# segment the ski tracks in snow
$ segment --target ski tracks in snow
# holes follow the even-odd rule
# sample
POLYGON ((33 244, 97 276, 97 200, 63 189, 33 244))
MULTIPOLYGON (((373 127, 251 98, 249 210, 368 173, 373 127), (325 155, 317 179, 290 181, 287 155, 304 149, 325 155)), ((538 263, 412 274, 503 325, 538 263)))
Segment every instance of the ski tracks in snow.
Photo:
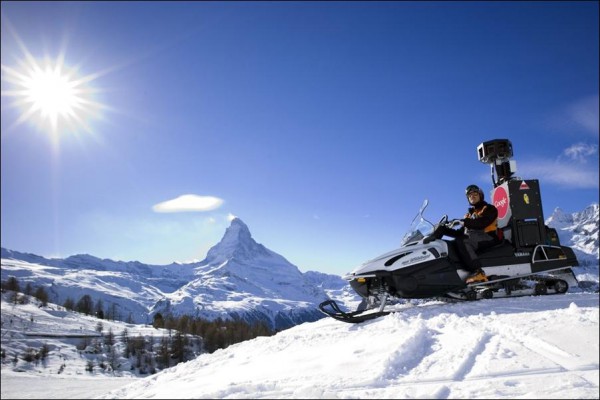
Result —
POLYGON ((597 391, 598 361, 598 340, 581 343, 590 333, 571 331, 563 321, 589 319, 591 330, 597 330, 598 312, 582 311, 573 303, 568 309, 556 310, 556 318, 561 324, 548 324, 547 317, 537 318, 535 312, 522 314, 515 322, 515 315, 498 314, 494 311, 486 314, 462 315, 467 304, 457 304, 452 306, 447 313, 425 312, 425 320, 421 314, 410 316, 418 311, 417 307, 404 314, 398 313, 387 316, 387 320, 378 323, 396 323, 404 328, 410 324, 410 332, 384 363, 382 373, 375 378, 376 386, 385 387, 382 397, 425 397, 434 398, 504 396, 508 394, 495 389, 487 392, 480 382, 491 379, 502 380, 508 393, 514 391, 516 396, 528 391, 523 379, 548 379, 550 398, 561 394, 556 381, 597 391), (543 340, 540 336, 549 337, 553 341, 543 340))

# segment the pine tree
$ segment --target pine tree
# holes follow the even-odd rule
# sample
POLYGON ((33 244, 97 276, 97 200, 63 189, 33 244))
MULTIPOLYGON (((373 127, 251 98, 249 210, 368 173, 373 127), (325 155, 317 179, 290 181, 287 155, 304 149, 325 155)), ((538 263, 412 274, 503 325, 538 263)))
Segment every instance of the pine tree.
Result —
POLYGON ((129 358, 131 354, 130 352, 128 331, 127 328, 125 328, 122 333, 121 338, 122 343, 124 343, 124 356, 125 358, 129 358))
POLYGON ((92 314, 93 306, 93 301, 90 295, 86 294, 84 294, 77 303, 76 307, 76 311, 77 311, 86 315, 88 315, 92 314))
POLYGON ((118 363, 118 355, 115 349, 115 345, 109 345, 108 350, 108 360, 107 360, 113 371, 117 370, 119 366, 118 363))
POLYGON ((4 286, 4 289, 9 291, 20 292, 20 286, 18 281, 16 277, 12 276, 10 276, 6 282, 4 286))
POLYGON ((45 288, 43 286, 39 286, 35 291, 34 297, 38 299, 42 304, 45 308, 48 304, 49 297, 47 292, 45 288))
POLYGON ((104 319, 104 312, 103 308, 104 308, 102 299, 98 299, 95 304, 94 309, 94 313, 96 317, 100 319, 104 319))
POLYGON ((30 282, 27 282, 24 292, 27 295, 31 295, 33 292, 33 288, 30 282))
POLYGON ((159 312, 155 314, 153 318, 153 327, 157 329, 162 328, 163 328, 165 324, 162 314, 159 312))
POLYGON ((75 310, 75 303, 73 299, 69 297, 64 301, 63 306, 66 310, 72 311, 75 310))
POLYGON ((181 362, 186 361, 186 357, 185 346, 186 342, 185 337, 180 331, 176 331, 173 341, 172 346, 171 357, 175 359, 178 363, 181 362))
POLYGON ((170 360, 169 345, 170 340, 168 336, 163 336, 161 339, 160 346, 156 356, 157 360, 157 364, 161 370, 170 367, 170 360))
POLYGON ((42 360, 45 360, 49 352, 49 348, 48 345, 44 343, 40 349, 39 353, 42 360))
POLYGON ((104 344, 107 346, 113 346, 115 343, 115 337, 111 327, 110 329, 109 327, 108 333, 105 335, 104 340, 104 344))

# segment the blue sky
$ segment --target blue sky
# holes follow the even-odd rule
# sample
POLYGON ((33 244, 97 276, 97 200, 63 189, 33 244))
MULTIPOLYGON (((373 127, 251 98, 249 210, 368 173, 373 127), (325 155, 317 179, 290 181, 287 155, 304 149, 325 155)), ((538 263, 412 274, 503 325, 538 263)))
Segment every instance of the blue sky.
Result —
POLYGON ((243 219, 258 242, 279 253, 301 269, 341 274, 366 260, 396 247, 424 197, 430 199, 429 216, 435 221, 443 214, 460 217, 467 207, 463 189, 473 182, 489 193, 492 187, 489 166, 478 162, 476 148, 483 141, 506 137, 513 145, 518 177, 540 180, 545 217, 558 206, 567 212, 577 212, 598 201, 598 159, 599 31, 597 2, 126 2, 9 2, 2 2, 1 245, 9 249, 54 257, 85 253, 103 258, 159 264, 199 260, 219 241, 233 215, 243 219), (68 99, 42 98, 30 87, 32 65, 77 89, 68 99), (177 200, 187 201, 187 210, 176 213, 177 200), (203 212, 194 207, 199 198, 203 212))

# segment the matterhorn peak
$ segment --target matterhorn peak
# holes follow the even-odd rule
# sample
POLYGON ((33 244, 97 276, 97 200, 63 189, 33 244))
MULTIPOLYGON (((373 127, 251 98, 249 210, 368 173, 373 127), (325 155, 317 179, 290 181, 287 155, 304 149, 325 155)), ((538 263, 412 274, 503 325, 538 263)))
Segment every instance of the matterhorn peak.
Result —
POLYGON ((237 259, 251 259, 260 255, 265 256, 270 252, 262 245, 256 242, 252 237, 249 228, 241 219, 236 217, 231 222, 220 242, 211 248, 207 254, 206 261, 210 263, 220 263, 228 259, 236 258, 237 259))
POLYGON ((550 217, 546 219, 545 223, 548 225, 559 229, 565 226, 573 223, 573 216, 570 214, 564 212, 560 207, 556 207, 550 217))
POLYGON ((221 241, 222 242, 250 241, 253 241, 251 234, 247 225, 246 225, 240 218, 236 217, 231 220, 230 226, 227 228, 225 233, 221 241))

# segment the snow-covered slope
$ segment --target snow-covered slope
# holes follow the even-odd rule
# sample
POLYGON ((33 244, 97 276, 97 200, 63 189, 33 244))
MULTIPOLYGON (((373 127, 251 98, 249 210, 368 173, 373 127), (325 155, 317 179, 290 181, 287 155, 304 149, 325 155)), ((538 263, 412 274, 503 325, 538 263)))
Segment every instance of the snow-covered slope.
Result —
POLYGON ((131 324, 120 321, 111 321, 66 310, 62 307, 52 303, 42 307, 39 301, 30 296, 18 295, 28 300, 24 303, 11 301, 15 292, 7 291, 1 297, 2 347, 5 357, 3 357, 3 377, 5 368, 18 372, 59 374, 64 378, 68 377, 72 378, 83 374, 89 361, 95 362, 95 374, 133 378, 139 376, 131 367, 131 361, 122 356, 125 346, 122 335, 126 330, 132 339, 138 336, 159 338, 173 334, 167 329, 154 328, 150 325, 131 324), (94 350, 97 344, 104 343, 109 332, 115 337, 115 365, 119 364, 119 369, 104 368, 98 367, 101 362, 107 363, 106 354, 100 354, 94 350), (28 350, 38 351, 45 344, 49 351, 47 359, 37 362, 26 362, 23 357, 28 350))
POLYGON ((375 399, 396 398, 593 398, 598 396, 598 293, 569 293, 564 295, 506 299, 485 300, 469 303, 410 302, 398 312, 380 319, 355 325, 327 319, 297 326, 271 337, 264 337, 237 344, 211 354, 204 354, 193 360, 106 394, 100 398, 315 398, 371 398, 375 399))
MULTIPOLYGON (((2 348, 8 356, 2 359, 2 398, 40 398, 53 399, 76 398, 313 398, 503 398, 597 398, 599 387, 599 346, 598 293, 580 292, 560 295, 485 300, 455 304, 414 300, 400 306, 397 313, 357 325, 347 324, 328 318, 294 327, 270 337, 263 337, 233 345, 146 377, 138 377, 125 365, 117 377, 99 367, 103 355, 76 351, 75 346, 86 336, 92 340, 100 338, 95 326, 102 321, 105 334, 110 328, 117 335, 127 328, 130 337, 153 336, 157 345, 160 337, 169 333, 147 326, 100 320, 80 314, 67 312, 56 306, 40 307, 33 303, 22 305, 4 301, 2 305, 2 348), (45 343, 49 348, 48 358, 41 362, 12 361, 15 354, 22 355, 28 348, 39 349, 45 343), (94 372, 85 371, 88 360, 94 360, 94 372)), ((117 346, 122 353, 123 345, 118 338, 117 346)))
POLYGON ((34 286, 44 286, 47 290, 51 301, 62 305, 68 297, 77 302, 83 295, 90 295, 94 302, 100 301, 115 314, 117 319, 134 321, 140 323, 149 322, 148 309, 164 296, 164 292, 172 292, 190 280, 194 269, 188 265, 173 264, 165 266, 148 265, 137 262, 118 262, 110 260, 102 260, 89 255, 78 255, 63 259, 47 259, 39 256, 12 251, 2 248, 2 265, 1 276, 3 282, 10 276, 16 277, 23 287, 29 282, 34 286))

